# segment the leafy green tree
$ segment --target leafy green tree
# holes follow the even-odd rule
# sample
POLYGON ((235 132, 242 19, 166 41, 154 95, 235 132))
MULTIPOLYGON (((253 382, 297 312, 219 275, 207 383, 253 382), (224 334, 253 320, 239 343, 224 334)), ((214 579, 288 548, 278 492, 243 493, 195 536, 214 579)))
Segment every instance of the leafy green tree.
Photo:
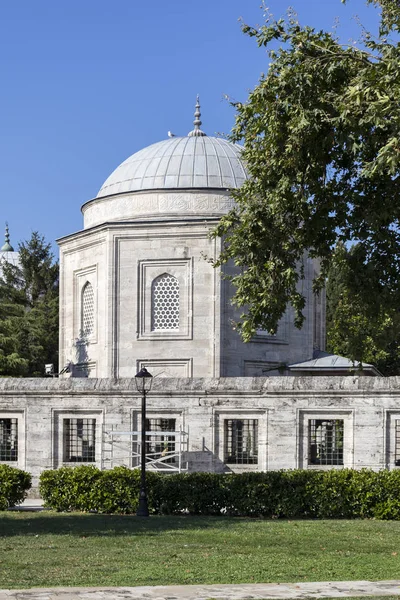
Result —
POLYGON ((19 244, 20 266, 5 264, 0 282, 0 376, 43 376, 44 364, 53 363, 57 369, 58 359, 57 355, 58 347, 58 264, 54 262, 51 247, 38 232, 33 232, 30 240, 19 244))
POLYGON ((356 244, 348 250, 341 244, 335 249, 335 256, 328 273, 328 277, 326 289, 327 299, 327 348, 335 354, 348 355, 353 353, 357 362, 367 362, 375 364, 384 375, 400 375, 400 312, 395 308, 386 309, 379 293, 366 303, 365 299, 371 292, 368 288, 368 274, 359 269, 355 271, 353 263, 357 264, 360 260, 359 253, 364 249, 356 244), (371 311, 372 299, 375 305, 375 310, 371 311))
MULTIPOLYGON (((294 307, 296 327, 303 326, 305 301, 300 284, 304 276, 303 263, 306 254, 321 259, 321 274, 313 281, 316 291, 323 286, 329 269, 338 256, 332 251, 338 243, 349 245, 357 243, 359 250, 352 256, 351 267, 363 283, 360 294, 369 289, 368 297, 362 297, 366 318, 373 316, 379 298, 379 307, 390 314, 400 306, 400 236, 399 232, 400 202, 399 162, 400 158, 400 46, 398 39, 400 24, 400 6, 398 0, 369 0, 381 9, 380 31, 377 39, 365 31, 359 45, 344 45, 331 33, 301 26, 293 16, 276 21, 271 18, 259 30, 244 24, 243 31, 256 40, 259 46, 269 48, 270 66, 245 103, 234 103, 237 114, 231 140, 244 143, 243 156, 251 178, 239 189, 233 192, 237 206, 222 219, 214 234, 223 238, 223 249, 216 266, 223 265, 233 258, 239 273, 231 277, 235 290, 234 304, 244 309, 237 326, 245 342, 249 341, 257 328, 274 331, 289 302, 294 307)), ((359 355, 359 344, 350 340, 346 354, 356 360, 359 355)))

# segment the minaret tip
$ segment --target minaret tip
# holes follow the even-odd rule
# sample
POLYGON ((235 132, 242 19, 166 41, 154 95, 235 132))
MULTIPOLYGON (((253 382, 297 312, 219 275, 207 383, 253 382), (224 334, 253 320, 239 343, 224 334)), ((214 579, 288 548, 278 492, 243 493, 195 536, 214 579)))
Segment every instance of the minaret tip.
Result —
POLYGON ((10 237, 8 224, 6 221, 5 234, 5 242, 1 249, 1 251, 6 252, 13 252, 14 250, 10 243, 10 237))

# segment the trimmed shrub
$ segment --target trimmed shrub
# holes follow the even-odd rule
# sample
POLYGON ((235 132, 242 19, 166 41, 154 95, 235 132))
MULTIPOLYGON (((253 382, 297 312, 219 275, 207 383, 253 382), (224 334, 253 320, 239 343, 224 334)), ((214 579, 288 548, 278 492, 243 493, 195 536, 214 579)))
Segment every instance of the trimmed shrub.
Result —
POLYGON ((5 510, 14 506, 22 502, 26 497, 27 492, 31 486, 31 475, 24 471, 10 466, 6 464, 0 464, 0 510, 5 510))
POLYGON ((151 499, 151 508, 158 514, 181 514, 204 515, 219 515, 229 502, 229 489, 226 485, 227 477, 212 473, 202 472, 200 473, 186 473, 170 475, 157 475, 153 473, 154 479, 150 486, 149 502, 151 499))
POLYGON ((376 483, 376 487, 379 487, 379 493, 376 491, 374 495, 374 502, 370 509, 371 516, 372 516, 378 519, 389 520, 400 520, 400 473, 399 469, 394 471, 382 471, 378 473, 379 477, 376 483))
MULTIPOLYGON (((377 472, 366 470, 302 470, 259 472, 236 474, 191 473, 168 475, 146 472, 149 511, 156 514, 226 515, 248 517, 281 518, 359 518, 400 519, 400 471, 385 471, 377 472)), ((47 507, 60 511, 76 510, 109 513, 131 514, 136 512, 140 485, 140 471, 121 467, 106 471, 101 471, 92 466, 78 466, 43 472, 40 481, 40 491, 47 507)))
POLYGON ((96 510, 100 513, 112 513, 129 514, 133 513, 137 510, 140 481, 140 472, 137 470, 131 470, 122 466, 103 472, 100 479, 96 483, 96 510))
POLYGON ((81 465, 76 467, 62 467, 56 470, 43 472, 40 477, 39 490, 44 502, 45 508, 52 508, 58 511, 96 511, 98 502, 97 498, 99 493, 96 483, 102 476, 102 472, 94 466, 88 465, 81 465))
MULTIPOLYGON (((131 514, 136 512, 138 505, 138 501, 140 486, 140 471, 137 469, 133 470, 121 465, 111 470, 100 472, 100 477, 96 482, 94 494, 96 504, 93 508, 96 512, 103 513, 131 514)), ((148 501, 150 508, 152 507, 152 492, 155 482, 158 478, 156 474, 151 472, 146 472, 146 482, 148 501)))

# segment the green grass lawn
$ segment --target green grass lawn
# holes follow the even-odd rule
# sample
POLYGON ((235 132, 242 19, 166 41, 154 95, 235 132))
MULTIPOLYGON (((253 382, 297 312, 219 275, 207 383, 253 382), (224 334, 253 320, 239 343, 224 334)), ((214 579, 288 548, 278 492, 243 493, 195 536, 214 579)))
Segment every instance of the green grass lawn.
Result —
POLYGON ((0 588, 54 587, 59 586, 118 586, 232 583, 397 579, 400 575, 400 522, 364 521, 300 521, 199 517, 152 517, 148 519, 126 516, 50 513, 2 512, 0 516, 0 588))

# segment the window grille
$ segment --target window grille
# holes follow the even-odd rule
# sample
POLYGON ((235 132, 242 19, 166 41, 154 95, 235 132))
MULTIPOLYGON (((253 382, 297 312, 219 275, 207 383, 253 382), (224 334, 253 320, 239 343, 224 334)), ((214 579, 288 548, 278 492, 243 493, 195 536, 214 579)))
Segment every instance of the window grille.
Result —
POLYGON ((64 462, 95 462, 95 448, 96 426, 96 419, 72 418, 64 419, 63 435, 64 445, 64 462))
POLYGON ((256 329, 256 335, 262 336, 277 337, 277 333, 271 333, 270 331, 263 329, 256 329))
POLYGON ((82 324, 81 328, 82 330, 82 334, 84 337, 88 337, 92 335, 94 331, 94 292, 93 287, 89 281, 84 286, 82 290, 82 319, 81 317, 82 324))
POLYGON ((179 330, 179 283, 176 277, 166 273, 156 278, 152 283, 152 325, 151 327, 153 331, 162 330, 179 330))
POLYGON ((18 418, 0 418, 0 461, 18 461, 18 418))
POLYGON ((224 453, 224 462, 227 464, 257 464, 258 460, 258 420, 254 419, 227 419, 224 424, 224 440, 225 444, 224 453))
POLYGON ((400 466, 400 420, 396 418, 395 423, 395 466, 400 466))
POLYGON ((343 465, 343 450, 344 424, 344 420, 334 420, 310 419, 308 423, 309 435, 308 463, 312 465, 343 465))
MULTIPOLYGON (((175 452, 175 435, 152 435, 149 433, 146 437, 146 455, 160 454, 164 456, 168 453, 175 452)), ((176 425, 176 419, 170 419, 156 418, 154 419, 146 419, 146 432, 174 432, 176 425)), ((163 462, 171 463, 175 461, 175 457, 170 457, 163 462)))

